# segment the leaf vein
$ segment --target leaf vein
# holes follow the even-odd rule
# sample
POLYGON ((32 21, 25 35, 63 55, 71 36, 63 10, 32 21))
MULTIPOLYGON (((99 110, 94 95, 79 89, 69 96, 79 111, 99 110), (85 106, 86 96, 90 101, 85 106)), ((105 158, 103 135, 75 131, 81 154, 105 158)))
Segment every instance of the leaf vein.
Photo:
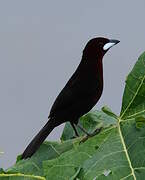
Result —
POLYGON ((132 164, 127 150, 124 140, 120 126, 120 120, 118 117, 119 122, 118 123, 118 129, 120 137, 123 147, 123 149, 124 149, 127 160, 132 173, 131 173, 133 176, 134 180, 136 180, 136 178, 134 170, 132 166, 132 164))

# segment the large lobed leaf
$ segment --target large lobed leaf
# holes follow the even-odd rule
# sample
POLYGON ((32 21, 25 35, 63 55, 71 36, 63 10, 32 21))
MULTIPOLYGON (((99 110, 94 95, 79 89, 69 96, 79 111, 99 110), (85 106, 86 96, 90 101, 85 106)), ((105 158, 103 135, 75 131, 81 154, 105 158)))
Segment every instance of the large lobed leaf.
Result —
MULTIPOLYGON (((26 160, 20 160, 13 166, 1 173, 6 174, 14 174, 19 173, 27 175, 27 179, 29 175, 32 175, 46 177, 46 179, 65 179, 69 177, 73 179, 77 176, 80 171, 80 163, 84 160, 88 158, 87 152, 88 153, 93 154, 95 149, 97 148, 97 146, 93 147, 93 145, 88 145, 89 141, 85 141, 88 142, 86 145, 83 143, 79 144, 79 143, 83 136, 79 138, 76 138, 70 139, 60 142, 47 142, 43 143, 39 150, 30 158, 26 160), (57 166, 57 164, 55 167, 55 162, 60 159, 58 157, 63 155, 67 158, 66 161, 70 160, 70 164, 65 165, 65 162, 61 165, 57 166), (77 154, 77 157, 78 161, 77 166, 73 166, 71 160, 73 161, 73 159, 77 154), (70 159, 68 159, 69 155, 70 153, 70 159), (85 145, 85 149, 84 147, 83 145, 85 145)), ((104 127, 108 127, 108 126, 116 124, 116 119, 107 115, 101 111, 96 111, 91 113, 90 113, 85 116, 81 119, 81 124, 84 124, 86 128, 91 130, 89 131, 93 131, 95 127, 101 126, 104 127), (93 126, 94 123, 96 123, 96 126, 93 126), (90 120, 91 118, 92 122, 90 120)), ((69 135, 68 129, 67 131, 66 127, 62 136, 63 137, 67 136, 66 131, 69 135)), ((3 179, 3 176, 0 176, 0 180, 3 179)), ((76 157, 74 160, 76 161, 76 157)), ((8 176, 12 177, 12 175, 8 176)))
POLYGON ((130 74, 128 76, 126 82, 125 90, 124 92, 122 106, 121 113, 120 115, 122 119, 127 119, 132 118, 136 116, 138 116, 142 114, 145 114, 145 51, 139 58, 130 74))
MULTIPOLYGON (((145 52, 139 58, 132 71, 127 77, 120 116, 115 115, 109 108, 105 107, 100 111, 91 112, 81 118, 80 123, 90 132, 99 127, 103 128, 101 132, 93 137, 87 139, 83 133, 79 131, 82 137, 73 139, 74 133, 68 122, 66 125, 61 138, 62 142, 58 143, 48 142, 50 143, 44 143, 36 154, 31 158, 27 160, 19 161, 12 167, 5 171, 5 176, 9 176, 14 173, 28 174, 25 176, 34 176, 38 175, 43 177, 47 180, 70 180, 74 179, 81 180, 143 180, 145 176, 145 79, 145 52)), ((4 175, 0 175, 0 180, 5 178, 4 175)))

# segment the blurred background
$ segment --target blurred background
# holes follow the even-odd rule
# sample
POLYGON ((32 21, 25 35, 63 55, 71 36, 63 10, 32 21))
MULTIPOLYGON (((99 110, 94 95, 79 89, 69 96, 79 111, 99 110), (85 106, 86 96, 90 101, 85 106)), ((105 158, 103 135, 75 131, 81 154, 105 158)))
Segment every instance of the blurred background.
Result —
MULTIPOLYGON (((119 114, 121 107, 122 97, 125 83, 125 79, 128 73, 132 68, 138 57, 145 49, 145 25, 144 21, 145 15, 145 0, 136 1, 128 0, 117 1, 113 0, 71 1, 63 0, 59 1, 42 0, 27 0, 23 1, 17 0, 4 0, 0 2, 0 150, 5 153, 0 155, 0 167, 6 168, 14 163, 17 155, 21 153, 29 142, 45 123, 51 107, 56 97, 78 65, 81 59, 83 49, 88 40, 95 37, 100 36, 117 39, 121 41, 118 45, 112 48, 104 57, 104 92, 99 102, 94 109, 99 109, 106 104, 112 109, 112 111, 119 114)), ((63 125, 54 130, 48 138, 50 140, 58 140, 62 132, 63 125)))

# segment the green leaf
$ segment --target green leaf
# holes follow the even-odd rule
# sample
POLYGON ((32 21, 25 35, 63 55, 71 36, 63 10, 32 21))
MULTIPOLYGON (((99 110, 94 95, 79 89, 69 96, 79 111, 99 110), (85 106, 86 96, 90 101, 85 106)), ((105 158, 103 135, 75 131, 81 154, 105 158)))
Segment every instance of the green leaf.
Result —
MULTIPOLYGON (((66 141, 61 143, 55 142, 46 142, 41 146, 39 150, 34 156, 29 159, 25 160, 20 160, 19 156, 18 155, 17 162, 17 163, 6 171, 7 174, 20 173, 22 173, 26 175, 34 175, 45 176, 50 178, 53 173, 56 174, 55 170, 59 171, 60 173, 61 174, 57 173, 58 179, 61 177, 71 177, 72 179, 77 176, 80 171, 79 162, 80 161, 79 157, 83 160, 89 157, 85 155, 88 153, 93 154, 94 150, 95 150, 99 147, 97 146, 96 146, 92 149, 90 149, 89 144, 85 149, 86 152, 84 152, 84 147, 79 145, 79 142, 81 138, 77 138, 75 139, 68 140, 66 141), (53 162, 53 164, 55 164, 54 162, 58 160, 60 155, 61 156, 66 153, 65 152, 69 154, 73 151, 74 155, 76 154, 76 150, 77 150, 78 158, 78 166, 77 164, 73 166, 75 168, 72 168, 71 164, 66 167, 65 163, 63 163, 59 166, 52 169, 51 169, 49 174, 49 170, 46 168, 52 166, 48 163, 53 162), (65 168, 65 171, 61 170, 65 168), (80 149, 80 154, 79 152, 80 149)), ((87 115, 81 118, 82 124, 85 122, 85 126, 88 127, 88 130, 95 129, 96 127, 97 126, 93 127, 93 123, 100 124, 103 120, 103 124, 104 128, 110 126, 108 125, 116 124, 116 120, 102 112, 96 111, 97 112, 87 114, 87 115), (90 126, 91 119, 94 119, 94 121, 90 126)), ((68 157, 65 155, 67 157, 66 161, 68 161, 68 157)), ((86 142, 90 144, 90 141, 86 142)))
POLYGON ((125 91, 124 92, 122 106, 121 113, 120 115, 122 119, 132 118, 134 117, 145 113, 145 51, 139 58, 135 65, 133 69, 129 74, 126 81, 125 91))
POLYGON ((136 127, 136 123, 135 119, 122 121, 121 119, 118 119, 118 126, 113 126, 109 127, 104 130, 99 134, 89 139, 84 143, 81 144, 74 149, 64 153, 59 157, 55 159, 46 161, 43 162, 44 168, 44 175, 49 179, 56 174, 55 179, 62 179, 64 180, 73 175, 80 168, 78 175, 77 173, 77 178, 85 180, 95 179, 107 179, 111 180, 124 179, 130 179, 135 180, 139 178, 143 179, 145 171, 145 155, 144 157, 145 151, 145 128, 142 127, 139 131, 136 127))
POLYGON ((68 151, 68 150, 73 148, 74 147, 77 140, 70 140, 63 143, 55 142, 46 142, 42 144, 40 148, 31 158, 24 160, 20 160, 13 166, 9 168, 6 172, 7 173, 18 173, 29 174, 27 175, 33 174, 41 176, 43 176, 43 171, 42 164, 44 160, 52 159, 57 157, 61 155, 63 152, 68 151))
POLYGON ((144 173, 145 167, 145 138, 144 140, 145 134, 145 128, 140 129, 139 131, 137 130, 135 120, 131 120, 133 121, 122 121, 118 124, 118 128, 115 128, 115 127, 111 129, 105 134, 98 135, 97 139, 96 137, 96 143, 99 138, 101 138, 98 136, 103 136, 102 138, 103 140, 96 153, 94 153, 92 157, 84 162, 82 167, 82 170, 79 176, 85 180, 94 179, 92 178, 101 179, 111 179, 109 180, 116 179, 127 179, 127 177, 131 179, 137 179, 137 177, 142 177, 143 180, 142 173, 144 173), (105 170, 110 172, 106 177, 104 174, 105 170))
POLYGON ((107 106, 103 106, 105 107, 102 107, 102 111, 108 115, 112 117, 117 118, 117 115, 113 113, 111 109, 107 106))
MULTIPOLYGON (((114 117, 109 115, 108 114, 103 112, 104 111, 92 111, 88 113, 80 118, 79 124, 81 124, 89 133, 93 132, 96 129, 100 127, 106 128, 107 127, 111 125, 115 125, 117 122, 115 118, 113 118, 117 116, 114 113, 114 117)), ((63 141, 70 139, 71 139, 76 136, 75 135, 74 131, 69 122, 65 124, 64 130, 62 134, 61 139, 63 141)), ((77 126, 77 131, 78 131, 80 136, 84 135, 84 134, 77 126)))

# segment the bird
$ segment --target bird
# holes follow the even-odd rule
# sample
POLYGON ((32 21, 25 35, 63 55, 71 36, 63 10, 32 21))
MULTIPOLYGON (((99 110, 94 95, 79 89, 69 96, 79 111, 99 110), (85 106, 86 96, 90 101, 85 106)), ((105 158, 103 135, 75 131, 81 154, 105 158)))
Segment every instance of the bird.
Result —
POLYGON ((30 143, 26 148, 21 156, 21 159, 26 159, 31 157, 39 148, 46 138, 51 132, 54 128, 65 122, 69 121, 77 137, 78 133, 76 129, 77 125, 83 132, 87 133, 85 129, 78 124, 79 118, 90 111, 96 104, 99 100, 102 94, 103 90, 103 58, 107 51, 112 47, 121 41, 114 39, 110 39, 102 37, 96 37, 90 40, 89 40, 85 47, 83 51, 81 60, 79 64, 74 73, 68 81, 57 97, 52 106, 49 114, 47 123, 45 125, 33 139, 30 143))

